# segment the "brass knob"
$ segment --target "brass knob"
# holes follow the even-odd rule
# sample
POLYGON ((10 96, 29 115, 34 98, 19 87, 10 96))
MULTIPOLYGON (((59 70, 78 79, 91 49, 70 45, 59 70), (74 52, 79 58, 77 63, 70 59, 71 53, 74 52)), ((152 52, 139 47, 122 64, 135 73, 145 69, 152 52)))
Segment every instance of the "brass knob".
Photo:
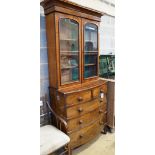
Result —
POLYGON ((100 108, 99 113, 103 113, 103 109, 102 111, 100 108))
POLYGON ((78 97, 78 101, 80 102, 84 100, 83 99, 82 97, 78 97))
POLYGON ((83 135, 81 133, 79 137, 82 138, 83 138, 83 135))
POLYGON ((107 114, 107 111, 105 111, 104 114, 107 114))
POLYGON ((103 99, 100 99, 100 102, 103 102, 103 99))
POLYGON ((80 107, 79 109, 78 107, 78 111, 81 112, 84 110, 80 107))
POLYGON ((100 93, 104 93, 104 92, 101 88, 100 93))
POLYGON ((80 119, 79 124, 82 124, 83 122, 83 120, 81 120, 80 119))

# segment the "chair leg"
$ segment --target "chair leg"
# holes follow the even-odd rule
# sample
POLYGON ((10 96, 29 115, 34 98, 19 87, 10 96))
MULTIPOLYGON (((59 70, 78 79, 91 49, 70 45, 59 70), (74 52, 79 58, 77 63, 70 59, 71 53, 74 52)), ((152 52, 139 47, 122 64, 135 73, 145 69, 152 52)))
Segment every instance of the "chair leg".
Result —
POLYGON ((69 144, 67 145, 68 151, 68 155, 72 155, 72 150, 69 144))

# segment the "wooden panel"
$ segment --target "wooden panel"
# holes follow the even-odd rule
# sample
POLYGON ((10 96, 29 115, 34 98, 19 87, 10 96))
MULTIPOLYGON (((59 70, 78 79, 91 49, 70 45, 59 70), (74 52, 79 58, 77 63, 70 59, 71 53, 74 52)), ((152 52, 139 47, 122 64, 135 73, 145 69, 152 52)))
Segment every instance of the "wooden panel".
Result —
POLYGON ((103 125, 107 123, 107 103, 105 102, 101 102, 101 106, 99 108, 99 113, 100 115, 99 116, 100 124, 103 125))
POLYGON ((105 103, 101 102, 99 109, 99 111, 102 115, 102 113, 106 113, 107 111, 107 103, 105 103))
POLYGON ((101 121, 103 125, 107 123, 107 113, 104 113, 103 118, 101 115, 102 120, 101 121))
POLYGON ((83 91, 92 89, 103 85, 106 84, 107 81, 99 79, 93 81, 91 81, 84 83, 83 83, 79 85, 74 85, 70 87, 60 88, 59 91, 60 92, 64 94, 70 94, 83 91))
POLYGON ((74 94, 67 95, 66 100, 66 104, 67 106, 72 105, 73 105, 86 102, 86 101, 90 101, 91 99, 91 90, 87 90, 89 91, 84 91, 77 93, 72 93, 74 94))
POLYGON ((108 91, 107 95, 108 107, 107 119, 107 123, 109 127, 114 128, 115 126, 115 107, 114 109, 115 105, 115 82, 113 82, 109 81, 108 84, 108 91))
POLYGON ((106 94, 107 92, 107 87, 105 83, 103 86, 99 87, 93 89, 93 98, 95 98, 100 97, 100 93, 102 93, 102 92, 106 94))
POLYGON ((83 103, 79 105, 74 106, 66 109, 67 111, 67 118, 69 119, 77 117, 79 117, 84 114, 88 112, 92 111, 98 107, 99 106, 99 102, 98 99, 96 99, 94 100, 89 102, 83 103))
POLYGON ((93 98, 96 98, 100 96, 100 95, 101 90, 99 86, 98 88, 94 88, 93 91, 93 98))
POLYGON ((50 85, 51 87, 55 87, 56 89, 57 85, 57 70, 56 66, 57 68, 56 53, 56 42, 55 37, 56 39, 55 34, 55 17, 54 13, 52 14, 51 14, 47 16, 46 17, 46 27, 47 41, 48 53, 48 57, 49 73, 49 79, 50 85))
POLYGON ((100 115, 100 120, 99 118, 100 122, 100 125, 104 125, 107 124, 107 113, 105 112, 101 114, 100 115))
POLYGON ((41 3, 41 4, 44 8, 45 15, 48 15, 49 13, 56 12, 56 11, 59 12, 66 14, 68 14, 75 15, 75 16, 87 18, 93 20, 101 21, 101 17, 104 13, 87 7, 82 6, 76 3, 64 0, 47 0, 42 2, 41 3))
POLYGON ((107 93, 107 84, 105 84, 101 86, 101 90, 105 93, 107 93))
POLYGON ((74 148, 83 144, 89 141, 97 136, 100 132, 102 127, 99 123, 99 121, 97 121, 97 122, 89 126, 82 129, 77 132, 70 134, 69 135, 71 139, 71 143, 70 143, 72 148, 74 148))
MULTIPOLYGON (((100 22, 100 20, 101 22, 100 17, 95 17, 95 16, 84 13, 79 12, 81 13, 77 12, 79 11, 72 10, 57 6, 54 7, 56 8, 52 8, 54 9, 50 11, 52 11, 56 10, 55 11, 67 14, 72 15, 79 17, 83 17, 84 18, 93 20, 98 21, 100 22)), ((51 10, 47 10, 49 11, 51 10)))

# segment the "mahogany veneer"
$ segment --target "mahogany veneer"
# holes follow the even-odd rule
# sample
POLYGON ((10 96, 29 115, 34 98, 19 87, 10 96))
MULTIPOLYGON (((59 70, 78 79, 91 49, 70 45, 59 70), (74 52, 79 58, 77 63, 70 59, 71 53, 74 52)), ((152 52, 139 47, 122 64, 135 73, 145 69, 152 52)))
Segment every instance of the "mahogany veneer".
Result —
POLYGON ((61 117, 67 122, 67 128, 63 130, 70 136, 71 140, 70 145, 72 149, 83 144, 89 141, 97 136, 101 131, 106 124, 107 120, 106 121, 107 110, 106 105, 107 101, 106 98, 107 88, 106 81, 99 79, 98 72, 99 48, 99 36, 98 32, 100 19, 103 13, 65 0, 46 0, 40 3, 44 8, 46 19, 47 42, 48 50, 49 73, 50 89, 51 105, 53 110, 61 117))

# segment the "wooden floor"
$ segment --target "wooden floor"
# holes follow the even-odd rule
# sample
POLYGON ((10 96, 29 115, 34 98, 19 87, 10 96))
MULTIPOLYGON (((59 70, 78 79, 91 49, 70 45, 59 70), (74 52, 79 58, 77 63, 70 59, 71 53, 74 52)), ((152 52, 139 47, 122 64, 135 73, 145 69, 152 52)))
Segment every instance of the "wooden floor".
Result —
POLYGON ((115 134, 113 133, 107 133, 106 135, 102 134, 98 137, 90 142, 84 145, 80 146, 80 147, 73 150, 73 155, 114 155, 115 153, 115 134))

